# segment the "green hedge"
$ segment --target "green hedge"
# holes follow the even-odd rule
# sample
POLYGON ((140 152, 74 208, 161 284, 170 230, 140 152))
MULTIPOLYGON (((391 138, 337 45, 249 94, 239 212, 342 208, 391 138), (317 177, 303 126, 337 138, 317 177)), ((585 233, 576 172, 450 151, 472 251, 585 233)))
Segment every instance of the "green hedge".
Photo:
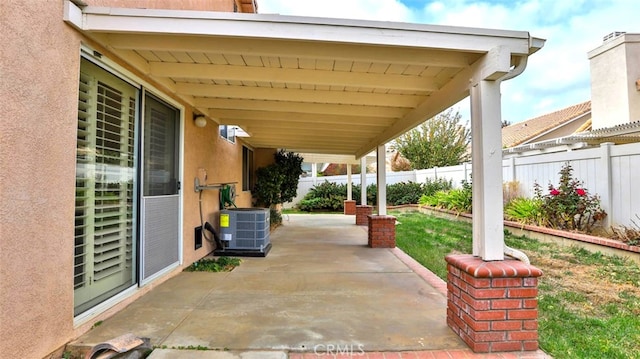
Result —
MULTIPOLYGON (((347 197, 347 185, 326 181, 313 187, 298 205, 298 208, 303 211, 342 211, 344 202, 347 197)), ((442 190, 446 190, 451 188, 451 181, 441 179, 433 181, 428 179, 426 183, 404 182, 387 185, 387 205, 416 204, 423 195, 431 195, 442 190)), ((377 201, 377 188, 376 184, 371 184, 367 186, 367 204, 371 205, 375 205, 377 201)), ((356 204, 360 204, 360 197, 361 189, 360 185, 352 185, 352 197, 356 202, 356 204)))

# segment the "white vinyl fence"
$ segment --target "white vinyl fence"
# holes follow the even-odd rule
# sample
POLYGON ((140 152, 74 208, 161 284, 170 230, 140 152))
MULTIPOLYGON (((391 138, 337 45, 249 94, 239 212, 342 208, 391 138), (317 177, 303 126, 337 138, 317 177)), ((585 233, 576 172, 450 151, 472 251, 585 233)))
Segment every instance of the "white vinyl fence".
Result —
MULTIPOLYGON (((639 224, 636 215, 640 215, 640 189, 634 186, 640 186, 640 143, 623 145, 602 144, 601 147, 536 155, 510 157, 503 160, 503 182, 518 181, 522 196, 533 196, 534 183, 538 182, 545 191, 549 183, 557 185, 559 180, 559 171, 568 161, 573 169, 573 178, 583 182, 590 195, 596 194, 600 197, 602 207, 608 214, 607 225, 632 225, 632 220, 639 224)), ((424 182, 428 179, 446 178, 452 180, 453 186, 460 187, 462 180, 471 181, 472 166, 469 162, 462 165, 422 170, 399 172, 387 172, 387 184, 402 182, 424 182)), ((342 184, 347 183, 347 175, 339 176, 301 178, 298 187, 298 195, 295 200, 284 207, 294 207, 314 185, 327 181, 342 184)), ((376 183, 376 174, 367 174, 367 184, 376 183)), ((353 185, 360 183, 360 175, 352 175, 353 185)))

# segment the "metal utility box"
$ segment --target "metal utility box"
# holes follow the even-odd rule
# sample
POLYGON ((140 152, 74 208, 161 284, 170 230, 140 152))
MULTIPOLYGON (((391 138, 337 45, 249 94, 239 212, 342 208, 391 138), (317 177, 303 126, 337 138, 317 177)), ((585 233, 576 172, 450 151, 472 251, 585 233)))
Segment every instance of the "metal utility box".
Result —
POLYGON ((257 255, 268 252, 271 246, 270 241, 270 212, 268 208, 229 208, 220 211, 220 236, 222 240, 226 245, 223 251, 215 251, 219 254, 224 251, 228 255, 241 255, 253 252, 257 255), (228 253, 233 251, 233 254, 228 253))

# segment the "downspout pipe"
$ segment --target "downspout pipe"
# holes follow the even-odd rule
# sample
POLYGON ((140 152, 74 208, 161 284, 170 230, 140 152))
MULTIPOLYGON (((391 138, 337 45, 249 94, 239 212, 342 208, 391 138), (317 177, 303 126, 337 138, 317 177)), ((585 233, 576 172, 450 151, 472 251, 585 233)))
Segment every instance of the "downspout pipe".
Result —
MULTIPOLYGON (((501 78, 500 81, 503 81, 511 79, 519 75, 523 72, 526 67, 528 58, 527 56, 519 56, 516 63, 515 67, 501 78)), ((529 266, 530 261, 527 255, 523 252, 517 249, 515 249, 504 244, 503 249, 504 254, 511 257, 521 261, 529 266)))

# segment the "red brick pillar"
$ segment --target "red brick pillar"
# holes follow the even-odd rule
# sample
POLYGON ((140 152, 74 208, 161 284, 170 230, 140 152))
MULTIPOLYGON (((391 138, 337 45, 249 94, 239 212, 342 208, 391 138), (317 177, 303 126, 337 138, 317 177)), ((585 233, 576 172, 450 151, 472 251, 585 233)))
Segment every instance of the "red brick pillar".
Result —
POLYGON ((355 215, 356 213, 356 201, 354 200, 344 200, 344 214, 347 215, 355 215))
POLYGON ((395 239, 395 229, 396 217, 385 215, 368 215, 368 245, 372 248, 393 248, 396 246, 395 239))
POLYGON ((452 330, 461 337, 474 352, 533 351, 538 349, 538 314, 537 289, 538 277, 542 275, 541 270, 517 260, 510 260, 487 262, 471 255, 450 255, 445 258, 448 264, 448 278, 447 282, 448 294, 447 323, 452 330))
POLYGON ((356 225, 368 225, 368 216, 372 214, 373 212, 373 206, 365 205, 359 205, 357 206, 356 207, 356 225))

